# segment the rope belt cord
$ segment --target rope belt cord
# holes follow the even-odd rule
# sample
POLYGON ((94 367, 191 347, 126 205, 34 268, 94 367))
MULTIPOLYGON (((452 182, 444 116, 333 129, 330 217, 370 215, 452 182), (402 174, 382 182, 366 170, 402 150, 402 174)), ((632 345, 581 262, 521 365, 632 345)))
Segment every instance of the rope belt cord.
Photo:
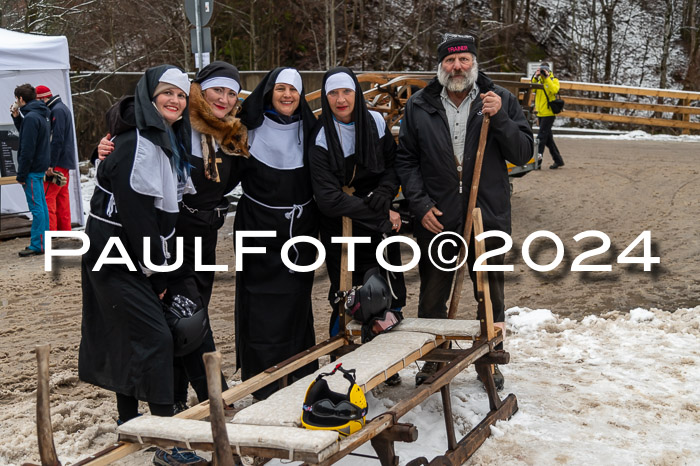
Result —
POLYGON ((106 219, 96 215, 91 212, 90 211, 89 216, 101 221, 115 226, 122 227, 124 227, 120 223, 112 221, 106 219))
POLYGON ((111 193, 107 208, 106 209, 106 215, 110 217, 113 213, 117 212, 117 208, 114 196, 111 193))
MULTIPOLYGON (((242 195, 259 205, 269 209, 280 210, 288 210, 284 215, 286 219, 290 220, 289 231, 289 238, 293 238, 293 224, 295 218, 300 218, 303 212, 305 206, 312 202, 313 198, 310 199, 302 204, 294 204, 291 206, 271 206, 259 201, 244 192, 242 195)), ((295 243, 292 247, 294 250, 296 255, 293 263, 296 265, 300 255, 295 243)), ((288 272, 294 273, 293 269, 288 272)))
POLYGON ((162 248, 163 253, 166 260, 170 259, 171 255, 168 249, 168 245, 167 242, 175 233, 175 229, 173 229, 170 234, 166 237, 160 236, 162 248))
POLYGON ((191 213, 194 214, 198 212, 199 210, 200 209, 192 208, 190 207, 185 204, 184 201, 180 201, 181 206, 183 207, 191 213))
POLYGON ((228 205, 225 206, 225 209, 223 206, 221 207, 218 206, 211 210, 204 210, 188 206, 184 201, 179 201, 180 206, 188 211, 193 214, 198 214, 196 213, 201 212, 205 213, 214 212, 218 214, 216 215, 220 215, 222 211, 227 211, 228 209, 228 205))
POLYGON ((113 213, 117 212, 117 207, 115 201, 114 194, 103 187, 99 183, 96 176, 95 181, 95 185, 101 190, 110 196, 106 210, 106 215, 111 217, 113 213))

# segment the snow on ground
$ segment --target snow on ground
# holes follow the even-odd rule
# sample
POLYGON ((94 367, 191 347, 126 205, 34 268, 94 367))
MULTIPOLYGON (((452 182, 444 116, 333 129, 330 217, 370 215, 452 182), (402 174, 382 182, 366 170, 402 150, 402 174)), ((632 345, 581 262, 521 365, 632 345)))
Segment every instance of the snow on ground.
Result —
MULTIPOLYGON (((519 410, 509 421, 498 423, 492 430, 492 434, 468 464, 498 464, 515 465, 546 464, 685 465, 700 464, 700 310, 700 306, 692 309, 680 309, 672 313, 656 309, 633 309, 630 313, 611 312, 603 317, 587 316, 581 321, 562 319, 547 309, 510 308, 507 312, 509 335, 505 346, 511 355, 510 365, 500 367, 507 381, 501 397, 513 392, 517 397, 519 410)), ((444 453, 446 442, 440 395, 435 394, 400 420, 417 425, 419 436, 414 444, 396 443, 401 464, 421 455, 431 459, 444 453)), ((458 436, 463 436, 483 418, 488 410, 488 400, 472 369, 457 377, 451 385, 453 407, 458 436)), ((398 389, 381 388, 369 395, 370 417, 381 412, 410 391, 416 366, 401 372, 403 383, 398 389)), ((376 461, 350 455, 338 464, 351 465, 377 465, 376 461)), ((365 444, 357 453, 374 455, 372 448, 365 444)))
MULTIPOLYGON (((83 206, 83 210, 85 219, 86 221, 90 211, 90 201, 92 197, 94 190, 96 186, 95 179, 96 168, 95 168, 90 165, 89 166, 87 174, 81 176, 81 190, 83 206)), ((85 161, 80 163, 82 165, 89 164, 89 162, 85 161)))
MULTIPOLYGON (((700 307, 671 311, 637 308, 627 312, 614 311, 599 317, 589 315, 579 321, 559 317, 547 309, 512 308, 507 311, 508 333, 506 348, 511 354, 511 363, 501 367, 507 384, 501 396, 513 393, 517 396, 519 410, 510 420, 497 423, 491 435, 467 464, 537 465, 542 464, 689 465, 700 463, 700 307)), ((58 431, 55 441, 59 456, 66 465, 94 450, 93 438, 115 439, 112 416, 94 416, 101 420, 86 428, 76 421, 88 407, 88 399, 52 407, 52 420, 58 431)), ((446 442, 440 395, 435 394, 400 420, 418 426, 418 442, 395 444, 402 465, 419 455, 431 459, 444 453, 446 442)), ((473 370, 467 370, 453 380, 451 389, 457 436, 462 437, 485 416, 488 410, 487 397, 473 370)), ((27 399, 16 406, 11 415, 0 420, 0 435, 10 442, 0 442, 0 464, 17 464, 18 452, 35 449, 34 408, 32 400, 27 399)), ((417 366, 413 365, 401 372, 403 383, 397 387, 379 387, 368 395, 371 419, 411 392, 417 366)), ((338 464, 376 466, 376 460, 350 455, 338 464)), ((140 453, 123 465, 149 464, 153 453, 140 453)), ((59 388, 71 374, 51 374, 51 389, 59 388)), ((356 453, 375 455, 368 443, 356 453)), ((290 464, 286 460, 269 464, 290 464)))
POLYGON ((576 134, 578 135, 568 134, 556 134, 555 138, 577 138, 575 139, 589 138, 615 140, 630 140, 679 142, 700 142, 700 136, 692 135, 679 135, 657 134, 653 135, 641 130, 636 130, 624 133, 612 135, 576 134))

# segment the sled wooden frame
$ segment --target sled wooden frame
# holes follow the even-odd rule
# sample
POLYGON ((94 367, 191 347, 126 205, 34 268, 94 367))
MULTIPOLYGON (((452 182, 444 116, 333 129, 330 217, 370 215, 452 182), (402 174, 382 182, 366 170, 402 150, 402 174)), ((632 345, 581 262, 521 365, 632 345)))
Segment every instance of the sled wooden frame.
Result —
MULTIPOLYGON (((477 312, 479 333, 473 337, 441 335, 403 359, 402 363, 386 368, 382 373, 368 381, 363 388, 369 391, 416 360, 438 361, 441 368, 407 397, 385 412, 368 421, 363 429, 337 442, 338 450, 318 462, 314 456, 301 452, 291 457, 288 450, 261 446, 252 447, 240 446, 233 453, 260 458, 283 458, 325 465, 331 464, 348 455, 369 440, 383 466, 398 464, 394 448, 395 441, 412 442, 418 439, 417 427, 400 422, 400 418, 436 392, 441 391, 447 442, 445 453, 431 460, 421 457, 407 463, 413 466, 423 464, 461 464, 474 453, 490 434, 490 426, 499 420, 508 420, 518 410, 516 396, 512 394, 501 400, 494 383, 490 365, 509 363, 509 354, 504 351, 496 351, 495 346, 504 340, 500 329, 493 326, 489 294, 484 292, 485 272, 477 272, 478 306, 477 312), (483 420, 461 439, 456 438, 453 420, 449 385, 453 378, 473 364, 488 394, 490 410, 483 420), (448 349, 439 347, 442 343, 455 338, 474 341, 472 347, 467 349, 448 349)), ((332 354, 338 356, 349 353, 361 346, 352 342, 352 328, 347 333, 327 340, 221 393, 219 385, 216 398, 230 404, 271 383, 287 386, 287 376, 295 370, 323 356, 332 354)), ((74 466, 109 464, 144 448, 148 445, 189 447, 214 451, 223 447, 212 439, 199 443, 185 443, 166 438, 122 435, 118 442, 74 464, 74 466)), ((40 438, 40 457, 55 460, 46 393, 42 390, 42 401, 37 406, 38 431, 44 433, 40 438)), ((174 416, 181 419, 201 420, 208 416, 214 421, 223 422, 223 402, 213 406, 206 401, 174 416)), ((475 208, 475 236, 483 230, 479 211, 475 208)), ((483 243, 476 242, 477 254, 483 254, 483 243)), ((210 391, 215 390, 218 378, 213 376, 210 391)), ((48 359, 48 350, 43 353, 48 359)), ((208 425, 214 428, 215 422, 208 425)), ((49 381, 45 374, 43 380, 49 381)), ((220 373, 216 368, 214 374, 220 373)))

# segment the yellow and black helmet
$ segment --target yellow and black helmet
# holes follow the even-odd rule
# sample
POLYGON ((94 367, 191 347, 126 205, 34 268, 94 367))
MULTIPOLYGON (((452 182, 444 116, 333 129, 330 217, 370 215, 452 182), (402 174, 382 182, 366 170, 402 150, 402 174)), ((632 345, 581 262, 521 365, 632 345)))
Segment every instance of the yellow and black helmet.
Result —
POLYGON ((361 388, 356 384, 355 369, 345 370, 340 362, 330 373, 320 373, 307 390, 303 406, 301 421, 305 428, 317 430, 336 430, 342 437, 346 437, 359 430, 364 426, 367 413, 367 401, 361 388), (347 393, 332 392, 324 378, 333 374, 338 370, 342 372, 344 377, 349 382, 350 387, 347 393))

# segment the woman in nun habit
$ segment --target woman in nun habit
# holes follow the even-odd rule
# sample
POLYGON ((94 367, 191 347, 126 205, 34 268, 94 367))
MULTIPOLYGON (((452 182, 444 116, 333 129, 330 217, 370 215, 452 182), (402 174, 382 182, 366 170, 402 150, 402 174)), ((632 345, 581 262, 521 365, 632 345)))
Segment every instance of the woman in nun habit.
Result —
MULTIPOLYGON (((243 104, 241 119, 248 129, 250 158, 242 161, 242 183, 244 194, 238 206, 234 227, 235 233, 254 230, 270 230, 276 233, 275 237, 246 237, 242 244, 246 247, 265 247, 265 254, 244 254, 242 268, 236 271, 235 321, 236 325, 236 362, 244 381, 272 366, 314 345, 315 341, 311 297, 314 273, 292 271, 281 260, 282 245, 292 237, 303 235, 316 237, 318 232, 318 216, 312 190, 307 158, 306 143, 315 119, 306 101, 300 74, 293 68, 276 68, 267 74, 243 104)), ((300 243, 289 249, 289 261, 301 266, 313 264, 316 257, 316 247, 307 243, 300 243)), ((292 378, 301 378, 317 369, 317 363, 312 363, 294 372, 292 378)), ((277 387, 266 387, 253 394, 258 399, 267 398, 277 387)))
MULTIPOLYGON (((180 211, 176 225, 176 237, 183 237, 183 263, 179 268, 167 274, 168 292, 163 301, 169 303, 177 295, 185 297, 207 313, 212 293, 214 278, 214 271, 195 270, 195 238, 201 238, 201 265, 216 265, 216 251, 218 231, 223 225, 228 211, 229 202, 225 196, 237 186, 240 180, 239 171, 240 159, 248 156, 247 143, 247 131, 236 115, 239 108, 238 97, 241 88, 239 72, 235 66, 221 61, 215 61, 201 69, 190 86, 189 103, 189 113, 191 125, 191 152, 188 159, 191 166, 190 173, 196 192, 183 195, 180 205, 180 211)), ((202 354, 216 350, 212 332, 208 319, 206 325, 206 334, 201 345, 191 352, 175 358, 175 413, 187 409, 188 382, 192 385, 200 403, 208 398, 208 390, 202 354)), ((129 96, 116 104, 107 112, 108 135, 99 142, 95 158, 105 159, 114 149, 114 143, 107 138, 111 135, 116 135, 133 128, 133 97, 129 96)), ((222 375, 222 391, 228 387, 222 375)))
MULTIPOLYGON (((342 216, 352 218, 352 235, 371 237, 371 243, 355 245, 355 269, 352 280, 352 285, 361 285, 366 271, 379 267, 375 255, 378 244, 393 231, 398 232, 401 226, 400 215, 391 209, 391 202, 398 192, 399 180, 394 168, 396 144, 381 114, 367 109, 359 82, 351 69, 339 66, 324 74, 321 96, 322 114, 312 135, 309 156, 314 194, 321 214, 320 225, 320 237, 327 253, 326 263, 330 281, 329 299, 333 308, 329 329, 331 336, 338 332, 338 304, 333 304, 340 285, 341 244, 330 242, 333 236, 342 236, 342 216), (350 195, 342 189, 346 186, 354 190, 350 195)), ((405 305, 406 290, 402 273, 383 272, 393 294, 392 309, 399 309, 405 305)), ((385 260, 394 265, 401 265, 399 245, 393 242, 386 250, 388 255, 385 260)))
POLYGON ((195 271, 194 237, 202 237, 202 265, 216 265, 217 232, 223 226, 230 202, 224 197, 237 186, 240 180, 240 161, 248 155, 246 130, 236 115, 238 108, 238 94, 241 88, 239 72, 235 66, 221 61, 216 61, 199 70, 190 87, 190 119, 192 127, 191 150, 191 177, 197 193, 183 195, 176 229, 177 235, 185 238, 185 265, 168 275, 169 287, 178 282, 185 281, 183 292, 192 287, 188 294, 200 295, 203 307, 207 307, 211 298, 214 279, 214 271, 195 271))
MULTIPOLYGON (((215 61, 200 69, 190 87, 190 117, 192 126, 191 175, 197 193, 185 194, 180 205, 180 212, 176 226, 176 235, 184 239, 184 261, 182 266, 168 275, 168 301, 180 294, 208 312, 214 281, 214 271, 195 270, 195 238, 201 238, 201 265, 215 265, 218 231, 224 224, 230 203, 225 196, 237 186, 240 180, 240 163, 248 154, 246 129, 235 115, 238 110, 238 94, 241 88, 239 72, 235 66, 221 61, 215 61)), ((191 383, 199 402, 209 399, 205 367, 202 358, 203 353, 216 351, 213 334, 207 319, 207 331, 203 342, 197 349, 176 359, 175 403, 177 412, 187 409, 187 384, 191 383)), ((222 373, 222 390, 226 390, 227 384, 222 373)))
POLYGON ((82 258, 81 268, 83 297, 82 336, 79 353, 79 379, 116 393, 119 422, 125 422, 138 415, 138 400, 147 401, 152 415, 171 416, 173 412, 173 339, 160 302, 167 289, 166 274, 157 272, 154 266, 169 265, 174 259, 174 232, 181 195, 193 191, 187 160, 191 141, 190 124, 187 108, 190 83, 186 74, 174 66, 162 65, 147 70, 136 86, 133 109, 135 127, 117 136, 114 141, 114 152, 97 166, 96 187, 90 203, 90 212, 85 231, 90 239, 90 249, 82 258), (99 271, 94 268, 106 246, 111 259, 120 258, 120 263, 103 263, 99 271), (124 248, 118 251, 111 238, 117 238, 124 248), (121 253, 127 254, 132 264, 125 265, 121 253), (150 253, 146 253, 144 242, 149 246, 150 253))

